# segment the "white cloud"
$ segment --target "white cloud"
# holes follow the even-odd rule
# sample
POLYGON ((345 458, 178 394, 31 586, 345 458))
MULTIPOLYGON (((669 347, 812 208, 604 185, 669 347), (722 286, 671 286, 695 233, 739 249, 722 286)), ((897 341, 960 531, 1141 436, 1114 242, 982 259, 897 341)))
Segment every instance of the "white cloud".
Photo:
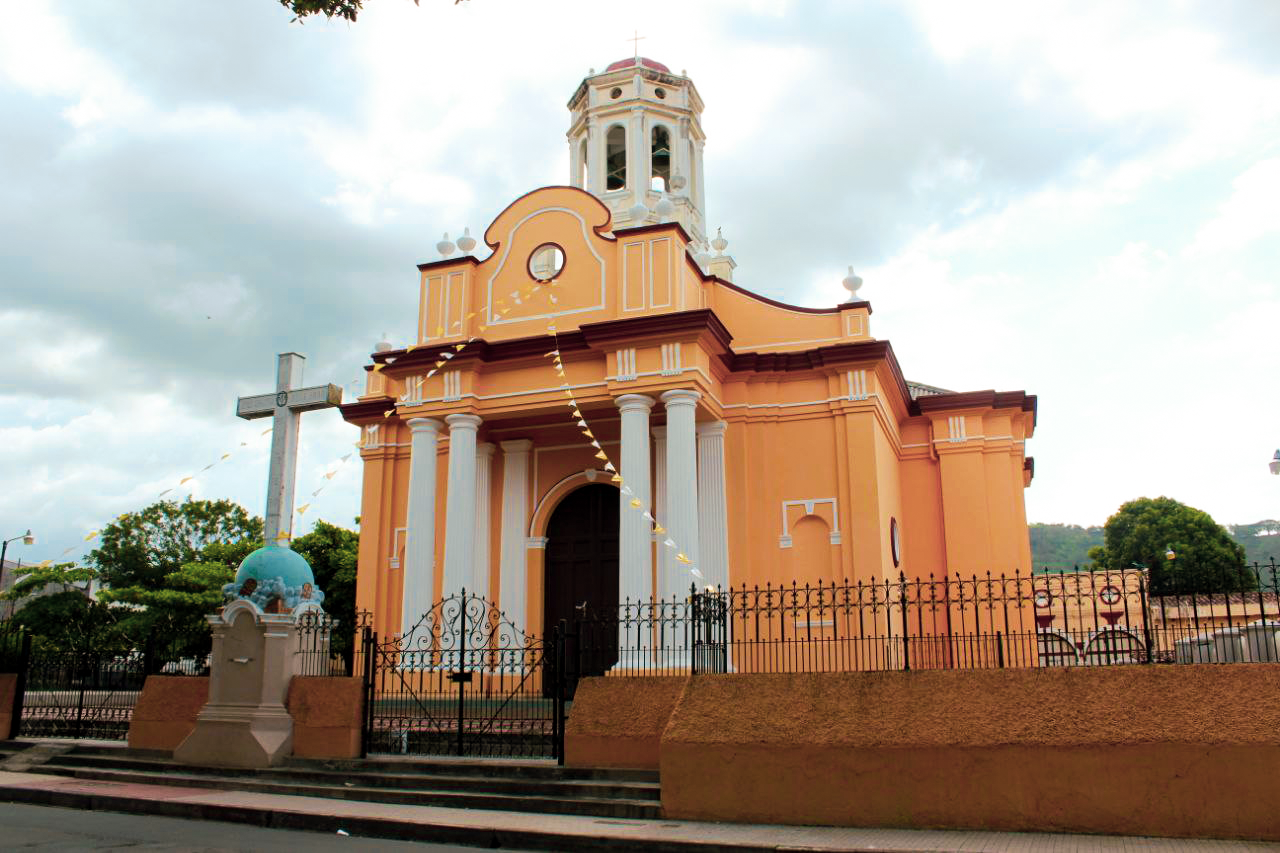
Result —
POLYGON ((1215 216, 1201 227, 1186 252, 1190 256, 1236 251, 1265 236, 1280 232, 1280 156, 1255 163, 1233 181, 1233 193, 1218 209, 1215 216))

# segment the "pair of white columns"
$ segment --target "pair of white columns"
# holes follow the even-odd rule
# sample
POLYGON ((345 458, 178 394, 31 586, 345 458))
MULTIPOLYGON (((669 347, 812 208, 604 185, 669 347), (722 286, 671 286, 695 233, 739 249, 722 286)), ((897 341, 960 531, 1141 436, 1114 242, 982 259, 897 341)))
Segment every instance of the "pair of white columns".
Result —
POLYGON ((660 398, 666 408, 667 426, 651 430, 656 458, 657 489, 650 488, 650 413, 655 401, 646 395, 624 395, 616 400, 622 419, 620 474, 633 494, 623 496, 619 542, 620 599, 645 602, 655 594, 661 598, 686 595, 691 584, 727 586, 727 520, 723 439, 726 424, 718 421, 697 426, 695 420, 698 392, 684 389, 665 392, 660 398), (668 532, 658 537, 658 589, 651 589, 651 525, 628 503, 638 499, 644 508, 654 507, 654 515, 668 532), (699 579, 689 574, 685 564, 676 559, 677 551, 686 555, 704 576, 699 579), (675 549, 663 545, 668 538, 675 543, 675 549))
MULTIPOLYGON (((490 497, 493 444, 477 444, 478 415, 457 414, 446 416, 450 439, 446 509, 445 555, 442 596, 458 595, 462 590, 487 598, 489 594, 490 534, 490 497)), ((434 604, 435 558, 436 461, 441 422, 428 418, 419 418, 408 421, 412 436, 406 546, 402 600, 402 632, 408 633, 434 604)), ((523 447, 526 472, 528 447, 523 447)), ((503 564, 507 563, 504 547, 503 564)), ((507 538, 504 524, 504 546, 507 538)))

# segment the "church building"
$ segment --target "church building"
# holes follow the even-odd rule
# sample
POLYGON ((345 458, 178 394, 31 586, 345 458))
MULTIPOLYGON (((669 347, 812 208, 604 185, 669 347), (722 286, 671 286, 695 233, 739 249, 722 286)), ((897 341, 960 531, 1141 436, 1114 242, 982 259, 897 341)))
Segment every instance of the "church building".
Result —
POLYGON ((342 408, 344 419, 360 427, 363 482, 357 599, 383 637, 410 629, 435 601, 465 589, 497 603, 511 621, 534 636, 582 606, 606 612, 620 602, 685 596, 695 586, 823 584, 962 574, 1030 572, 1031 560, 1023 493, 1033 474, 1025 446, 1035 427, 1036 398, 1021 391, 947 391, 906 379, 889 341, 872 336, 871 305, 856 296, 861 281, 849 271, 849 301, 827 308, 798 307, 760 296, 734 283, 735 264, 705 219, 702 99, 688 75, 636 56, 587 75, 569 100, 569 183, 531 191, 511 202, 484 231, 482 259, 469 235, 439 244, 442 258, 418 265, 419 312, 410 347, 380 344, 370 358, 365 392, 342 408))

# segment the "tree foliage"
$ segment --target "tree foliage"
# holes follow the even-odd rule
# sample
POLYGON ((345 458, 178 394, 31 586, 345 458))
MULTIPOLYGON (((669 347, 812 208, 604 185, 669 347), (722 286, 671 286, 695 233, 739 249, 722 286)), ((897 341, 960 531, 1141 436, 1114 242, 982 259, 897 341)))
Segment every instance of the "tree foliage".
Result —
POLYGON ((1266 564, 1274 559, 1280 561, 1280 520, 1263 520, 1250 524, 1227 525, 1232 538, 1244 548, 1246 562, 1266 564))
POLYGON ((1079 566, 1084 566, 1090 562, 1089 553, 1090 548, 1104 544, 1103 528, 1099 526, 1081 527, 1077 525, 1032 523, 1029 528, 1033 567, 1038 570, 1048 569, 1052 570, 1069 569, 1079 566))
POLYGON ((1150 594, 1160 595, 1246 591, 1257 588, 1255 578, 1245 567, 1245 551, 1225 529, 1204 512, 1167 497, 1144 498, 1124 503, 1104 525, 1104 546, 1091 549, 1090 555, 1100 567, 1119 569, 1141 564, 1150 570, 1150 594), (1166 550, 1172 550, 1175 559, 1166 559, 1166 550))
POLYGON ((16 601, 26 599, 12 619, 33 636, 37 648, 56 651, 79 652, 100 651, 108 653, 128 649, 128 641, 116 628, 116 615, 103 603, 90 598, 89 591, 98 574, 92 569, 71 563, 62 563, 53 565, 23 567, 16 570, 17 581, 0 598, 16 601))
MULTIPOLYGON (((302 21, 309 16, 322 15, 329 19, 338 18, 351 22, 355 22, 363 7, 364 0, 279 0, 280 4, 290 10, 295 16, 293 21, 302 21)), ((420 0, 413 0, 416 6, 420 0)))
POLYGON ((206 547, 225 546, 246 553, 261 544, 263 533, 262 520, 249 514, 244 508, 229 500, 188 500, 183 502, 167 501, 157 502, 137 512, 125 514, 103 528, 100 534, 100 546, 88 555, 87 561, 105 585, 117 591, 132 587, 152 590, 163 588, 167 576, 180 571, 184 565, 202 560, 206 547))

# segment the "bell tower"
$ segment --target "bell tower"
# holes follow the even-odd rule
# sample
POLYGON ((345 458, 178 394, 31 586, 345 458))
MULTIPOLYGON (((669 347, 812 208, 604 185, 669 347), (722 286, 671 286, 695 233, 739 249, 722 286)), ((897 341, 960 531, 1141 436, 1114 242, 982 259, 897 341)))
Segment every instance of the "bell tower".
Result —
POLYGON ((703 176, 703 146, 705 138, 699 121, 704 104, 690 78, 674 74, 662 63, 638 56, 612 63, 601 74, 591 70, 570 99, 571 124, 567 134, 570 151, 570 184, 593 193, 611 209, 616 227, 627 228, 662 221, 678 221, 695 242, 705 243, 703 176))

